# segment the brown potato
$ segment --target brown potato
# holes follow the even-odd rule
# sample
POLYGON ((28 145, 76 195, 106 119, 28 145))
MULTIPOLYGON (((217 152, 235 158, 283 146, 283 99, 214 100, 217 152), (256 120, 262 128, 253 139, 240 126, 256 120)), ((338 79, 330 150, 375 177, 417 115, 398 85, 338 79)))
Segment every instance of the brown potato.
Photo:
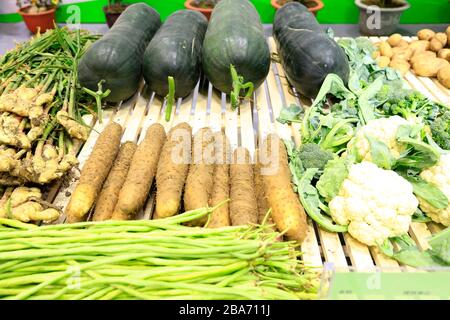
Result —
POLYGON ((415 52, 412 56, 410 60, 410 63, 413 64, 417 61, 423 59, 429 59, 436 58, 436 53, 431 51, 418 51, 420 52, 415 52))
POLYGON ((450 65, 446 65, 448 66, 443 67, 438 71, 437 76, 438 79, 441 84, 447 88, 450 89, 450 65))
POLYGON ((374 59, 378 59, 376 58, 380 57, 381 53, 380 55, 380 51, 376 50, 378 51, 374 51, 372 54, 372 58, 374 59))
POLYGON ((403 75, 405 75, 410 69, 410 65, 407 61, 403 60, 394 59, 390 62, 389 66, 397 70, 403 75))
POLYGON ((392 60, 402 60, 409 61, 412 55, 412 50, 408 48, 404 49, 397 47, 395 48, 393 48, 394 54, 391 59, 392 60))
POLYGON ((403 39, 402 39, 397 46, 399 48, 408 48, 409 46, 409 42, 403 39))
POLYGON ((409 48, 414 52, 421 51, 425 51, 429 49, 430 45, 429 41, 421 40, 415 40, 410 43, 409 48))
POLYGON ((390 59, 388 57, 384 56, 381 56, 377 58, 376 61, 379 67, 384 68, 388 66, 390 62, 390 59))
POLYGON ((429 29, 423 29, 419 31, 418 30, 417 36, 419 39, 420 40, 427 40, 427 41, 434 37, 435 33, 433 30, 429 29))
POLYGON ((432 38, 430 42, 430 50, 436 52, 440 51, 443 47, 442 43, 436 38, 432 38))
POLYGON ((445 59, 450 62, 450 49, 448 48, 444 48, 446 49, 442 49, 438 52, 437 57, 444 59, 445 59))
POLYGON ((442 32, 438 32, 434 37, 436 39, 441 42, 442 46, 445 47, 447 43, 447 34, 442 32))
POLYGON ((416 61, 413 65, 413 69, 418 76, 431 77, 436 77, 437 74, 440 69, 448 65, 449 63, 447 60, 439 58, 434 58, 430 59, 421 59, 416 61))
POLYGON ((386 57, 391 58, 393 54, 393 52, 391 46, 386 42, 382 42, 380 45, 380 51, 381 55, 386 57))
POLYGON ((393 47, 395 47, 399 45, 402 39, 402 36, 400 34, 396 33, 394 34, 392 34, 387 40, 388 44, 393 47))

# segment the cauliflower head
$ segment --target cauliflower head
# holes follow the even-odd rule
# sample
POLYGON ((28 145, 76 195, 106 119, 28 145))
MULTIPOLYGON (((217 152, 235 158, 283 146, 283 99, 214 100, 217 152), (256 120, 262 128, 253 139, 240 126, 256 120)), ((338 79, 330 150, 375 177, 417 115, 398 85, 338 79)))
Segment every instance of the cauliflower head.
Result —
POLYGON ((393 157, 397 159, 406 148, 403 144, 399 144, 396 138, 399 126, 410 124, 407 120, 399 116, 392 116, 388 118, 382 118, 369 121, 366 125, 359 129, 354 138, 349 142, 348 147, 349 150, 355 147, 362 160, 372 161, 369 142, 365 136, 369 136, 384 143, 390 151, 393 157))
MULTIPOLYGON (((433 184, 439 188, 445 195, 450 201, 450 159, 450 154, 446 154, 441 156, 439 162, 435 165, 425 170, 420 173, 420 177, 426 181, 433 184)), ((435 208, 423 199, 419 197, 420 209, 424 212, 435 222, 443 224, 445 226, 450 226, 450 202, 449 203, 446 208, 440 209, 435 208)))
POLYGON ((354 238, 367 245, 372 246, 382 242, 389 237, 398 236, 407 233, 411 222, 411 217, 418 207, 418 201, 414 195, 412 185, 405 179, 393 171, 381 169, 371 162, 363 161, 350 167, 348 176, 341 185, 339 192, 329 203, 330 213, 333 219, 339 224, 348 225, 348 231, 354 238))

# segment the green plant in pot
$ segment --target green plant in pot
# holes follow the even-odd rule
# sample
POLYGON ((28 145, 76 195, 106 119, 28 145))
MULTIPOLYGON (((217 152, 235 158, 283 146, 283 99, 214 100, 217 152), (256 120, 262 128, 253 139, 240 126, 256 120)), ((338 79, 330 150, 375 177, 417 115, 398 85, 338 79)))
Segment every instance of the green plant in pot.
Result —
POLYGON ((49 29, 53 29, 55 20, 55 12, 61 0, 17 0, 16 3, 19 8, 18 12, 22 17, 27 27, 32 33, 43 32, 49 29))
POLYGON ((360 30, 364 35, 375 36, 380 36, 389 35, 395 32, 399 26, 401 14, 410 7, 409 3, 405 0, 355 0, 355 3, 360 10, 360 16, 359 20, 360 30))
POLYGON ((317 12, 323 8, 324 6, 323 2, 320 0, 271 0, 271 5, 277 10, 285 4, 291 2, 298 2, 302 4, 308 8, 308 11, 312 12, 315 15, 317 15, 317 12))
POLYGON ((122 12, 126 9, 128 5, 123 3, 121 0, 108 0, 108 5, 103 7, 103 10, 105 14, 107 24, 110 29, 122 12))
POLYGON ((204 15, 209 21, 212 12, 215 6, 220 0, 186 0, 185 3, 185 8, 189 9, 190 10, 198 11, 204 15))

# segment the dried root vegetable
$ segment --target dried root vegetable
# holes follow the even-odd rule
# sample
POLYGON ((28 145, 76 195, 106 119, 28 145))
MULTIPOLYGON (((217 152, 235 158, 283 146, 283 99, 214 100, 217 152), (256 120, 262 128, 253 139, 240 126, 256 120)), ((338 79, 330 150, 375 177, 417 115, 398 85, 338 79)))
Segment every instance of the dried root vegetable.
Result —
MULTIPOLYGON (((230 198, 230 177, 229 172, 230 152, 229 143, 225 134, 221 132, 215 134, 215 163, 213 177, 213 184, 210 201, 210 206, 213 207, 230 198)), ((213 228, 228 226, 230 225, 229 202, 228 201, 211 213, 209 224, 208 222, 208 227, 213 228)))
POLYGON ((295 240, 300 243, 304 240, 307 230, 307 223, 305 211, 301 205, 298 197, 294 192, 291 185, 291 175, 288 163, 288 159, 284 143, 274 134, 268 135, 260 149, 261 171, 265 193, 268 205, 272 210, 272 218, 280 232, 286 232, 286 236, 291 240, 295 240))
POLYGON ((261 173, 261 164, 259 160, 259 152, 258 148, 255 152, 254 178, 256 196, 258 208, 258 223, 260 224, 264 223, 268 224, 272 224, 274 223, 271 215, 267 215, 270 208, 267 202, 266 195, 265 195, 263 179, 261 173))
POLYGON ((11 188, 7 189, 0 200, 0 217, 3 218, 5 217, 10 218, 24 222, 37 221, 43 221, 47 223, 55 220, 59 217, 60 213, 56 208, 44 208, 43 204, 41 191, 37 188, 19 187, 13 190, 11 188))
POLYGON ((119 152, 112 168, 103 186, 97 201, 93 217, 93 221, 100 221, 110 219, 116 206, 119 195, 121 189, 127 176, 132 159, 137 147, 137 145, 133 142, 128 141, 121 146, 119 152))
POLYGON ((250 155, 247 149, 239 147, 234 151, 230 168, 230 216, 231 224, 235 226, 239 225, 243 225, 251 223, 256 224, 258 221, 258 210, 254 184, 254 175, 250 155))
MULTIPOLYGON (((184 195, 184 209, 188 211, 208 206, 213 186, 213 179, 215 158, 214 141, 214 137, 210 128, 202 128, 194 135, 192 151, 192 163, 190 164, 188 174, 186 179, 184 195)), ((207 220, 206 216, 201 219, 191 221, 190 224, 194 226, 203 226, 207 220)))
POLYGON ((66 209, 66 215, 69 222, 73 222, 78 221, 86 215, 92 207, 111 168, 119 150, 122 131, 122 127, 118 124, 113 122, 107 126, 99 136, 90 156, 82 168, 80 179, 71 197, 68 205, 66 209))
POLYGON ((115 220, 127 220, 131 218, 142 209, 148 196, 156 171, 162 148, 166 138, 165 129, 159 124, 154 124, 147 129, 146 136, 137 148, 134 154, 124 183, 120 191, 118 199, 112 217, 115 220))
POLYGON ((164 144, 158 164, 156 178, 157 191, 156 200, 156 209, 154 218, 164 218, 177 214, 180 208, 181 196, 188 172, 191 159, 191 152, 192 128, 186 123, 180 123, 171 129, 168 135, 167 140, 164 144))

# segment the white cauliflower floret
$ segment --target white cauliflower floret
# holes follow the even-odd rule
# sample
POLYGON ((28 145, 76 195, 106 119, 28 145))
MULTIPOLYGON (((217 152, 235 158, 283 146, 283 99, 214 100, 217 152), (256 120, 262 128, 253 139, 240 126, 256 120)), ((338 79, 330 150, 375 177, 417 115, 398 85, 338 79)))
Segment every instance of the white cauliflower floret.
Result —
POLYGON ((394 158, 399 158, 400 154, 405 150, 405 146, 403 144, 399 144, 396 138, 398 129, 402 125, 406 125, 410 124, 407 120, 399 116, 392 116, 388 118, 382 118, 369 121, 366 125, 359 129, 354 138, 349 142, 348 147, 349 150, 355 146, 362 160, 372 161, 369 142, 365 136, 369 136, 386 144, 391 153, 394 158))
MULTIPOLYGON (((450 154, 446 154, 441 156, 439 162, 435 165, 425 170, 420 173, 421 178, 428 182, 433 184, 439 188, 446 197, 450 200, 450 154)), ((427 202, 419 197, 420 206, 421 210, 427 214, 432 220, 445 226, 450 226, 450 201, 446 208, 441 209, 437 209, 432 206, 427 202)))
POLYGON ((364 161, 361 163, 352 165, 349 170, 349 174, 342 184, 338 194, 329 203, 330 213, 334 221, 343 225, 348 225, 348 232, 355 238, 364 244, 372 246, 382 242, 389 237, 398 236, 407 233, 411 222, 411 217, 418 207, 418 201, 414 195, 412 185, 405 179, 393 171, 381 169, 371 162, 364 161))

